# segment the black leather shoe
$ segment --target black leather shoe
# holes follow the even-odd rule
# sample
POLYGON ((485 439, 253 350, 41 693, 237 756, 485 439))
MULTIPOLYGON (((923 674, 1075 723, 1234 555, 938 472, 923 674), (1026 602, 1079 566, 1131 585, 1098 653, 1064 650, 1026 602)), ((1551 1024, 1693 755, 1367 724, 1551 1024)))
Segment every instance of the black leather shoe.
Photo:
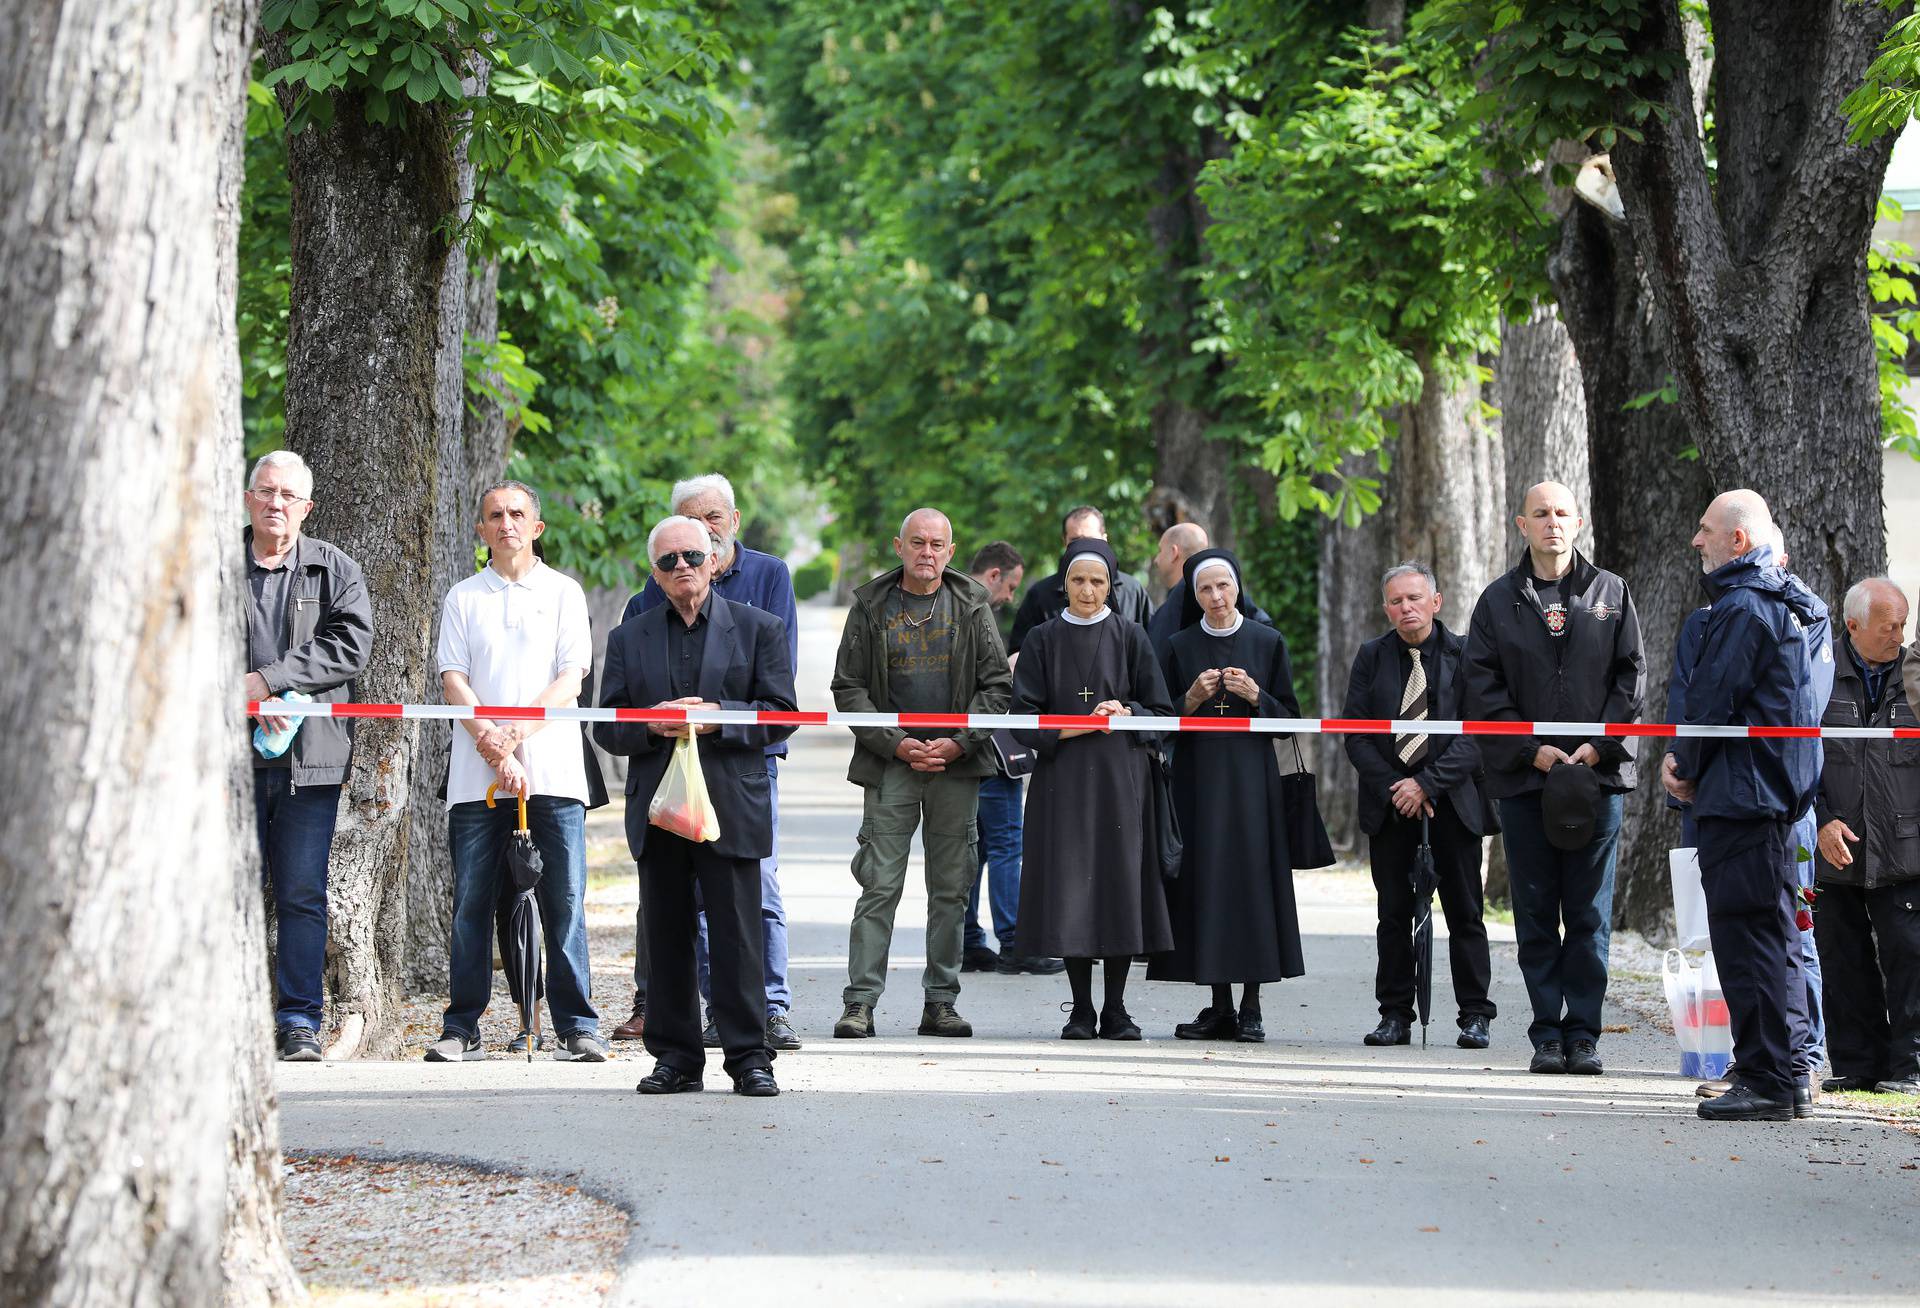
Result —
POLYGON ((1064 960, 1057 958, 1021 955, 1005 950, 998 955, 993 970, 999 974, 1008 975, 1028 974, 1033 975, 1056 975, 1064 971, 1064 960))
POLYGON ((1712 1121, 1791 1121, 1794 1115, 1794 1108, 1791 1102, 1762 1097, 1744 1084, 1737 1084, 1730 1091, 1713 1099, 1701 1101, 1696 1110, 1699 1117, 1712 1121))
POLYGON ((1069 1012, 1069 1019, 1062 1029, 1061 1036, 1062 1040, 1093 1040, 1097 1035, 1095 1010, 1090 1006, 1076 1006, 1070 1003, 1062 1003, 1062 1009, 1069 1012))
POLYGON ((1798 1119, 1808 1119, 1814 1115, 1814 1098, 1812 1086, 1808 1079, 1800 1079, 1795 1083, 1793 1095, 1793 1118, 1798 1119))
POLYGON ((1536 1047, 1528 1069, 1531 1074, 1564 1074, 1568 1069, 1561 1042, 1549 1040, 1536 1047))
POLYGON ((1175 1038, 1191 1040, 1215 1040, 1232 1041, 1238 1038, 1238 1017, 1232 1009, 1217 1010, 1210 1006, 1201 1011, 1193 1022, 1175 1025, 1175 1038))
POLYGON ((1263 1043, 1266 1038, 1261 1014, 1252 1014, 1242 1011, 1237 1018, 1238 1030, 1235 1038, 1238 1042, 1255 1043, 1263 1043))
POLYGON ((1853 1091, 1871 1091, 1877 1082, 1874 1078, 1846 1075, 1840 1075, 1824 1079, 1821 1084, 1822 1090, 1829 1093, 1853 1091))
POLYGON ((1489 1019, 1482 1015, 1476 1015, 1463 1019, 1456 1043, 1458 1047, 1469 1049, 1484 1049, 1490 1046, 1489 1019))
POLYGON ((1098 1033, 1101 1039, 1119 1041, 1139 1041, 1143 1037, 1140 1029, 1123 1007, 1106 1008, 1101 1012, 1098 1033))
POLYGON ((994 972, 1001 956, 993 950, 983 945, 966 947, 963 953, 962 972, 994 972))
POLYGON ((1396 1017, 1383 1017, 1378 1026, 1363 1037, 1363 1043, 1368 1046, 1385 1046, 1406 1045, 1410 1043, 1410 1024, 1396 1017))
POLYGON ((687 1075, 661 1062, 653 1071, 635 1086, 638 1093, 652 1095, 702 1091, 704 1087, 701 1078, 687 1075))
POLYGON ((1576 1075, 1601 1075, 1604 1070, 1602 1062, 1597 1053, 1596 1042, 1590 1039, 1582 1038, 1573 1041, 1565 1054, 1565 1073, 1576 1075))
POLYGON ((750 1068, 734 1079, 734 1093, 750 1097, 776 1097, 780 1092, 771 1070, 766 1068, 750 1068))

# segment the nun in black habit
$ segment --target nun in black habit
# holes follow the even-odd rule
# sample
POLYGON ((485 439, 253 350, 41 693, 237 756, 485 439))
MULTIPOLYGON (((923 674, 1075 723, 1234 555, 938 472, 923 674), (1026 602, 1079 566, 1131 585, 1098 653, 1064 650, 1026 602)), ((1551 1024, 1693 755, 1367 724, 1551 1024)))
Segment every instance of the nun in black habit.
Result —
MULTIPOLYGON (((1149 766, 1163 734, 1080 728, 1048 731, 1016 729, 1014 735, 1039 754, 1027 796, 1017 938, 1023 954, 1063 957, 1072 990, 1071 1014, 1061 1038, 1139 1040, 1141 1031, 1125 1011, 1124 990, 1132 957, 1168 949, 1172 939, 1155 846, 1147 837, 1149 766), (1093 960, 1104 959, 1104 1000, 1096 1028, 1091 981, 1093 960)), ((1106 606, 1117 564, 1110 546, 1100 539, 1071 541, 1061 559, 1069 608, 1033 630, 1023 643, 1014 679, 1012 713, 1165 717, 1172 709, 1144 628, 1106 606)))
MULTIPOLYGON (((1303 974, 1304 966, 1274 741, 1284 738, 1241 732, 1183 732, 1172 762, 1172 791, 1183 842, 1181 875, 1166 886, 1175 947, 1150 961, 1149 979, 1193 982, 1212 986, 1212 1001, 1193 1022, 1176 1026, 1177 1038, 1264 1041, 1259 985, 1303 974), (1245 986, 1236 1014, 1231 984, 1245 986)), ((1286 643, 1277 630, 1246 618, 1250 605, 1237 558, 1225 549, 1208 549, 1188 558, 1183 623, 1162 654, 1164 678, 1185 717, 1298 717, 1286 643)))

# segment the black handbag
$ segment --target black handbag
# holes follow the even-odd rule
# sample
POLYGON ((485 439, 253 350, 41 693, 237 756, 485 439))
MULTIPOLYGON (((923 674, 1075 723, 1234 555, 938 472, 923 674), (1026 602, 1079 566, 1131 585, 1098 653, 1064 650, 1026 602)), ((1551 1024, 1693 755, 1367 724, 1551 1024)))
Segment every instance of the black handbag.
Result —
POLYGON ((1296 735, 1273 742, 1280 774, 1281 818, 1287 839, 1290 867, 1296 871, 1331 867, 1336 862, 1329 836, 1318 808, 1315 777, 1307 766, 1296 735))
POLYGON ((1009 779, 1016 779, 1031 775, 1037 764, 1037 751, 1017 740, 1008 729, 992 730, 990 741, 993 754, 992 760, 999 776, 1009 779))
POLYGON ((1156 853, 1162 877, 1170 881, 1180 876, 1183 850, 1183 842, 1173 802, 1170 759, 1161 751, 1151 751, 1148 758, 1149 780, 1149 841, 1156 853))

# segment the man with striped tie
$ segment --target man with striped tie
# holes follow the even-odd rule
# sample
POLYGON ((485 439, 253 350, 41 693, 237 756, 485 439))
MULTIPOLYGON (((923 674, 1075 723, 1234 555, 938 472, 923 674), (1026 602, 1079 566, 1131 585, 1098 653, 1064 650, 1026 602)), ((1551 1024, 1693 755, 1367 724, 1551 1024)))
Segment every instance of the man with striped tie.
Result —
MULTIPOLYGON (((1496 830, 1476 780, 1482 762, 1476 740, 1464 735, 1348 734, 1344 745, 1359 777, 1358 821, 1369 837, 1372 873, 1378 896, 1376 995, 1382 1020, 1363 1040, 1373 1046, 1407 1045, 1414 1016, 1415 977, 1411 930, 1415 907, 1410 870, 1423 838, 1430 844, 1435 862, 1438 894, 1447 925, 1460 1048, 1487 1048, 1495 1006, 1488 997, 1491 958, 1483 918, 1482 836, 1496 830)), ((1394 630, 1360 647, 1352 667, 1343 715, 1350 718, 1458 719, 1464 693, 1464 641, 1437 620, 1443 601, 1432 570, 1411 560, 1388 569, 1382 577, 1383 609, 1394 630)))

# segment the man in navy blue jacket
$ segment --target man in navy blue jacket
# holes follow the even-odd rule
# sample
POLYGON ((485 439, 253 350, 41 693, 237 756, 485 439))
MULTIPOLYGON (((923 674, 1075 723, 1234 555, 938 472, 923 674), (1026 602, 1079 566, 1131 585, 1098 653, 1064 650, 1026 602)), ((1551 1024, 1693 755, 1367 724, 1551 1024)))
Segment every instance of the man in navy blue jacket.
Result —
MULTIPOLYGON (((1802 1075, 1809 1077, 1804 1112, 1811 1113, 1811 1087, 1827 1060, 1822 973, 1814 929, 1810 926, 1799 933, 1808 1009, 1808 1026, 1803 1044, 1795 1049, 1796 1105, 1800 1105, 1798 1081, 1802 1075)), ((1676 644, 1668 691, 1668 723, 1684 718, 1686 693, 1697 663, 1711 605, 1703 605, 1689 614, 1676 644)), ((1834 689, 1836 672, 1830 618, 1822 617, 1805 625, 1817 709, 1823 716, 1834 689)), ((1798 883, 1804 890, 1815 885, 1815 862, 1812 856, 1817 846, 1818 824, 1812 807, 1796 821, 1793 835, 1798 883), (1808 858, 1800 860, 1798 850, 1806 849, 1808 858)), ((1798 575, 1786 570, 1787 593, 1798 609, 1807 609, 1806 600, 1819 602, 1798 575)), ((1693 847, 1698 842, 1690 806, 1669 796, 1668 804, 1682 812, 1682 846, 1693 847)), ((1703 1082, 1697 1089, 1702 1098, 1720 1094, 1731 1087, 1735 1069, 1729 1068, 1725 1080, 1703 1082)), ((1787 570, 1791 561, 1776 523, 1770 540, 1778 567, 1787 570)), ((1669 752, 1662 767, 1670 771, 1674 764, 1674 755, 1669 752)), ((1817 743, 1824 765, 1824 747, 1817 743)))
MULTIPOLYGON (((1738 1080, 1726 1093, 1701 1103, 1697 1113, 1708 1120, 1790 1120, 1799 1101, 1810 1111, 1809 1091, 1802 1077, 1797 1086, 1792 1055, 1806 1041, 1806 993, 1795 921, 1796 871, 1792 825, 1805 812, 1819 783, 1820 755, 1816 739, 1721 738, 1677 738, 1672 767, 1662 769, 1667 792, 1693 807, 1712 944, 1731 1019, 1738 1080)), ((1748 489, 1717 496, 1703 515, 1692 545, 1700 553, 1710 608, 1684 706, 1682 724, 1815 727, 1819 718, 1807 627, 1828 617, 1819 599, 1796 592, 1773 559, 1771 515, 1763 499, 1748 489)))
MULTIPOLYGON (((672 513, 704 522, 713 551, 713 592, 733 603, 746 605, 775 616, 785 625, 790 667, 797 668, 797 604, 790 573, 783 559, 743 546, 737 539, 741 518, 730 481, 718 473, 678 481, 671 490, 672 513)), ((778 879, 778 766, 789 750, 783 738, 766 747, 768 777, 773 791, 774 850, 761 862, 761 896, 763 959, 765 978, 767 1041, 773 1049, 797 1050, 801 1044, 790 1022, 791 991, 788 981, 788 931, 778 879)), ((642 907, 636 920, 635 1010, 627 1022, 613 1031, 614 1039, 642 1039, 647 995, 647 951, 642 907)), ((621 622, 665 604, 668 597, 651 574, 642 590, 629 599, 621 622)), ((711 1003, 710 964, 706 918, 702 913, 696 947, 699 981, 702 997, 711 1003)), ((718 1030, 710 1014, 703 1034, 708 1047, 719 1047, 718 1030)))

